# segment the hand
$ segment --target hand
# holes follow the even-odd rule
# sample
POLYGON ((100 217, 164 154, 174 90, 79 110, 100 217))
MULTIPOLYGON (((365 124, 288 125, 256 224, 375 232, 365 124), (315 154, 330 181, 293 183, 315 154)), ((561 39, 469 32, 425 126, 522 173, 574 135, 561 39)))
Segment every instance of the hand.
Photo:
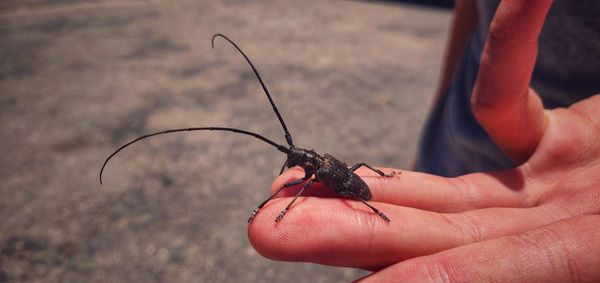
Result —
MULTIPOLYGON (((491 27, 473 97, 473 107, 479 121, 501 148, 522 165, 507 171, 470 174, 455 178, 445 178, 408 171, 390 178, 383 178, 368 170, 357 170, 374 194, 373 205, 382 210, 392 221, 388 224, 358 201, 326 197, 335 195, 328 189, 316 184, 306 192, 320 197, 300 198, 281 222, 275 224, 274 219, 298 188, 291 188, 265 206, 247 229, 251 243, 264 256, 277 260, 314 262, 322 264, 363 268, 376 271, 362 281, 445 282, 497 281, 502 282, 547 282, 594 281, 600 278, 600 115, 600 94, 579 102, 566 109, 543 110, 538 97, 528 86, 536 54, 537 39, 551 0, 503 0, 491 27)), ((273 190, 283 183, 303 176, 301 169, 291 169, 274 181, 273 190)))

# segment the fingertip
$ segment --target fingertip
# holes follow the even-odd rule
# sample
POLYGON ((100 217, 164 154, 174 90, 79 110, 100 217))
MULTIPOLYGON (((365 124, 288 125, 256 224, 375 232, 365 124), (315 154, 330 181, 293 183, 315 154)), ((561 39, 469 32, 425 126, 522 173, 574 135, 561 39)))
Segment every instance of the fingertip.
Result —
POLYGON ((281 198, 273 200, 263 207, 253 220, 248 226, 248 235, 250 242, 257 252, 267 258, 275 260, 288 261, 297 261, 301 258, 305 258, 309 254, 317 248, 314 241, 309 239, 315 236, 312 231, 318 230, 319 224, 322 220, 318 219, 321 214, 307 209, 306 202, 307 198, 299 198, 295 204, 281 220, 277 222, 275 220, 277 216, 289 201, 289 198, 281 198))
MULTIPOLYGON (((264 207, 261 211, 248 226, 248 236, 251 244, 260 254, 269 259, 284 261, 305 261, 340 266, 366 267, 378 265, 383 261, 389 261, 386 257, 372 257, 372 251, 368 251, 374 246, 370 241, 389 234, 390 224, 361 204, 352 200, 328 199, 308 197, 298 199, 282 220, 276 223, 275 218, 290 200, 289 198, 282 198, 274 200, 264 207)), ((377 244, 386 244, 386 240, 377 244)))

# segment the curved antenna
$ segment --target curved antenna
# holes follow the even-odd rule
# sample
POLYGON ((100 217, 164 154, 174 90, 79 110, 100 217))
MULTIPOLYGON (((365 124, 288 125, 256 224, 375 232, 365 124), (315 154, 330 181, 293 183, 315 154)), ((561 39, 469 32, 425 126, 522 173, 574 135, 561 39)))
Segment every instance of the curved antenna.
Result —
POLYGON ((100 184, 102 184, 102 175, 105 168, 109 160, 122 150, 127 147, 141 140, 154 136, 164 134, 177 132, 192 131, 200 131, 204 130, 219 131, 227 131, 232 132, 239 133, 251 136, 261 140, 275 147, 280 151, 289 155, 290 151, 287 147, 276 143, 267 138, 256 133, 234 128, 220 127, 193 127, 191 128, 184 128, 167 130, 159 132, 149 134, 141 136, 125 144, 120 147, 107 158, 104 162, 100 171, 99 180, 100 178, 100 184))
POLYGON ((272 107, 284 130, 285 134, 285 138, 289 146, 294 146, 291 136, 283 119, 276 106, 268 90, 259 73, 253 64, 244 52, 239 48, 237 44, 224 35, 222 34, 216 34, 212 36, 211 45, 214 50, 214 41, 216 37, 222 37, 234 46, 242 55, 251 67, 260 83, 272 107))

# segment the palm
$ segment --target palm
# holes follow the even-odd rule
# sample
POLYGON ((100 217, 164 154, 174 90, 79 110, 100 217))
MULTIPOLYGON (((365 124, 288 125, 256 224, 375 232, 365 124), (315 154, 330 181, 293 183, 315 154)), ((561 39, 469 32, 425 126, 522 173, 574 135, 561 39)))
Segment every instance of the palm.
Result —
POLYGON ((529 161, 517 169, 521 172, 530 180, 528 186, 535 202, 539 205, 549 206, 558 213, 562 211, 562 217, 591 214, 598 214, 600 210, 600 202, 596 201, 600 195, 600 181, 598 177, 600 166, 598 162, 600 155, 600 116, 595 109, 600 109, 600 94, 589 99, 580 102, 567 109, 561 109, 548 112, 549 119, 547 127, 536 151, 529 161))

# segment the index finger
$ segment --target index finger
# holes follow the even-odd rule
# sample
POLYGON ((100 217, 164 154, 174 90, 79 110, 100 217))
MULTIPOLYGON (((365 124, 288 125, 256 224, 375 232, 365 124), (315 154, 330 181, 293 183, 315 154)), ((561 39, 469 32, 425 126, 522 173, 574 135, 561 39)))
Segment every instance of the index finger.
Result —
POLYGON ((551 0, 502 0, 492 21, 482 56, 479 70, 471 101, 473 111, 477 119, 494 140, 514 161, 521 163, 527 160, 535 149, 541 137, 544 123, 542 103, 536 93, 529 88, 530 81, 536 59, 538 38, 548 11, 552 2, 551 0))
MULTIPOLYGON (((385 172, 402 172, 390 177, 383 177, 368 169, 360 169, 356 172, 368 186, 373 196, 373 201, 411 207, 438 212, 458 212, 487 207, 528 207, 536 195, 533 191, 526 189, 528 177, 519 168, 511 170, 492 172, 475 173, 453 178, 447 178, 423 173, 378 167, 385 172)), ((271 193, 278 191, 284 184, 303 177, 305 172, 299 168, 294 168, 286 171, 274 181, 271 187, 271 193)), ((339 197, 335 191, 315 182, 309 189, 304 192, 302 196, 339 197)), ((299 185, 280 192, 276 197, 293 197, 303 187, 299 185)))

